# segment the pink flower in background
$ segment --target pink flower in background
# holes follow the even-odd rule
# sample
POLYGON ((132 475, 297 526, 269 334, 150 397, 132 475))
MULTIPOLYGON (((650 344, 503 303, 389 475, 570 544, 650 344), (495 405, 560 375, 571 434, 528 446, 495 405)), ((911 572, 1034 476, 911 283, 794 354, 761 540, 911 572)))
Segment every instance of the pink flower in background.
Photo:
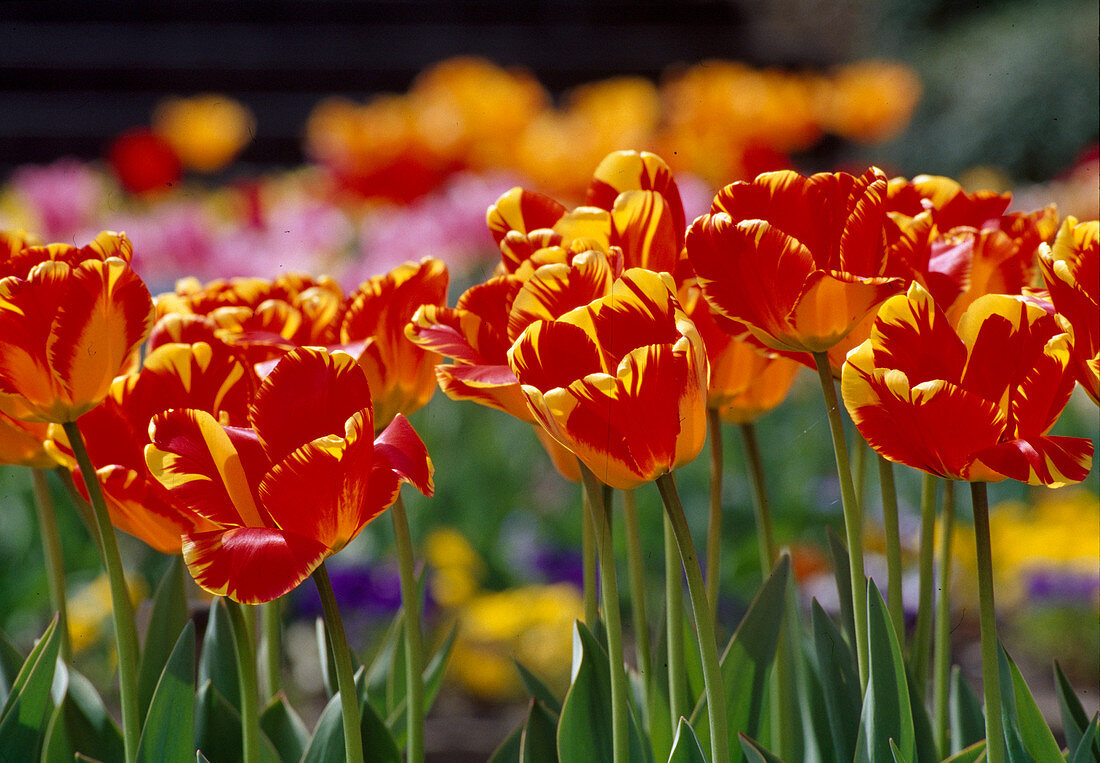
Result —
POLYGON ((15 226, 33 228, 36 234, 48 241, 71 241, 79 232, 91 230, 93 235, 103 228, 102 221, 95 220, 103 205, 112 203, 103 176, 89 164, 74 158, 64 158, 48 165, 29 165, 18 168, 11 177, 10 186, 27 206, 28 210, 35 219, 15 226))

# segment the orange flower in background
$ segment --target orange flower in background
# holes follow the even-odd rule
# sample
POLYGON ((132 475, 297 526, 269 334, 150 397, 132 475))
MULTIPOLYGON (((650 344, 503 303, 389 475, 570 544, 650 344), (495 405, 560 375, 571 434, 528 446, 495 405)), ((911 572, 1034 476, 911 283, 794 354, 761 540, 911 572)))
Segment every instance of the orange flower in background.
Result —
POLYGON ((43 469, 52 468, 58 464, 44 446, 49 425, 43 422, 28 422, 15 419, 0 411, 0 464, 8 464, 43 469))
POLYGON ((130 266, 133 246, 125 235, 102 231, 89 245, 79 248, 63 244, 23 248, 0 263, 0 411, 26 421, 71 422, 98 404, 106 395, 113 379, 134 361, 136 351, 148 334, 153 320, 153 302, 145 285, 130 266))
POLYGON ((421 305, 445 306, 449 272, 441 260, 426 257, 419 263, 405 263, 386 274, 369 279, 346 299, 337 339, 353 353, 366 374, 372 393, 376 426, 384 426, 399 412, 409 414, 426 404, 436 388, 435 366, 441 361, 441 357, 418 346, 406 338, 405 327, 421 305))
POLYGON ((1078 223, 1074 217, 1068 217, 1064 222, 1052 247, 1044 244, 1040 249, 1039 264, 1063 329, 1070 335, 1073 369, 1078 381, 1095 402, 1100 403, 1100 223, 1093 221, 1078 223))
POLYGON ((1057 486, 1082 480, 1090 472, 1093 447, 1088 439, 1047 435, 1068 400, 1073 387, 1067 338, 1051 314, 1021 299, 1002 295, 988 295, 972 303, 955 328, 925 289, 914 283, 906 295, 893 296, 881 307, 870 339, 850 354, 842 375, 842 395, 851 417, 866 441, 885 458, 949 479, 988 482, 1009 478, 1035 485, 1057 486))
POLYGON ((272 600, 294 589, 327 557, 339 551, 369 523, 396 500, 401 482, 409 482, 426 495, 433 493, 433 467, 419 437, 400 413, 375 439, 370 389, 363 371, 350 355, 300 347, 286 355, 259 387, 249 413, 249 427, 225 426, 204 410, 176 409, 155 416, 151 428, 152 443, 144 451, 149 470, 179 504, 217 525, 215 530, 188 533, 183 540, 183 558, 197 583, 206 591, 252 605, 272 600))
POLYGON ((650 481, 695 458, 703 447, 706 429, 705 413, 708 366, 702 339, 676 299, 671 276, 633 268, 615 282, 609 295, 554 319, 532 323, 509 350, 508 359, 535 419, 553 438, 570 449, 602 482, 618 489, 630 489, 650 481))
MULTIPOLYGON (((215 529, 212 523, 183 506, 176 505, 168 491, 148 473, 143 450, 150 443, 149 424, 156 414, 175 408, 199 409, 213 415, 218 421, 230 426, 245 426, 255 384, 254 373, 224 344, 217 342, 212 345, 202 342, 194 344, 165 344, 149 353, 140 371, 116 378, 104 403, 79 418, 82 435, 104 495, 113 526, 136 537, 162 553, 179 554, 183 533, 215 529)), ((65 433, 59 425, 51 426, 48 446, 71 471, 76 489, 87 498, 86 488, 65 433)))
POLYGON ((821 123, 826 130, 856 141, 871 142, 884 140, 898 133, 909 123, 921 93, 921 85, 914 71, 901 64, 884 61, 861 61, 838 68, 823 89, 821 123))
POLYGON ((687 234, 686 249, 703 293, 713 310, 725 318, 743 323, 755 338, 770 348, 799 352, 824 352, 838 343, 884 299, 903 287, 908 272, 904 264, 889 259, 884 230, 886 179, 880 170, 872 168, 857 178, 845 173, 821 173, 807 178, 789 171, 762 174, 750 183, 732 183, 717 194, 710 213, 696 219, 687 234))
POLYGON ((250 111, 238 101, 219 94, 205 94, 187 98, 168 98, 157 105, 152 120, 153 131, 170 145, 183 165, 201 172, 214 172, 228 165, 251 140, 256 128, 255 119, 250 111))

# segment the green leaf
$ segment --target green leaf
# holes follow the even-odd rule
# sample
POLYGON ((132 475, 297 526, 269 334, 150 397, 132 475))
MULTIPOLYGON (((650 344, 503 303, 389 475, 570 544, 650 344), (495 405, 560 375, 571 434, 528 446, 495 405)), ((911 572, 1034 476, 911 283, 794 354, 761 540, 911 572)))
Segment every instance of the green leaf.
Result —
MULTIPOLYGON (((397 744, 384 723, 371 704, 364 700, 368 685, 365 669, 360 668, 355 677, 360 713, 360 732, 363 743, 365 763, 400 763, 401 757, 397 744)), ((338 692, 329 701, 318 720, 313 736, 302 758, 302 763, 342 763, 345 759, 341 698, 338 692)))
MULTIPOLYGON (((442 684, 442 680, 457 634, 457 624, 455 624, 439 649, 435 652, 422 673, 424 709, 425 717, 434 704, 442 684)), ((406 725, 407 699, 403 696, 398 705, 386 719, 386 724, 399 747, 405 747, 407 730, 406 725)), ((401 683, 405 682, 405 662, 401 660, 401 683)), ((404 650, 404 643, 402 638, 400 647, 404 650)), ((403 689, 402 695, 406 693, 403 689)))
POLYGON ((855 760, 863 762, 891 760, 890 740, 894 740, 906 762, 913 758, 915 747, 915 735, 904 664, 900 648, 880 592, 872 580, 868 582, 868 680, 861 716, 855 756, 855 760))
POLYGON ((773 753, 769 751, 758 742, 742 732, 738 732, 738 738, 746 763, 784 763, 781 759, 773 753))
POLYGON ((1032 759, 1041 761, 1061 759, 1061 751, 1019 670, 1012 659, 1001 645, 999 653, 1002 682, 1002 706, 1004 719, 1006 726, 1010 724, 1019 734, 1022 744, 1032 759), (1010 692, 1012 696, 1010 703, 1005 696, 1010 692), (1009 682, 1003 682, 1007 672, 1009 682))
POLYGON ((1094 744, 1100 734, 1100 715, 1094 715, 1091 721, 1087 724, 1085 733, 1082 736, 1075 748, 1070 748, 1072 752, 1069 763, 1088 763, 1100 759, 1095 753, 1094 744))
POLYGON ((522 730, 520 744, 520 763, 538 763, 557 760, 556 732, 557 728, 557 715, 553 713, 538 699, 532 699, 527 717, 522 730))
POLYGON ((914 760, 918 763, 939 763, 940 758, 935 744, 931 721, 926 707, 920 695, 915 681, 906 666, 905 670, 915 738, 914 760))
POLYGON ((190 762, 194 754, 195 652, 195 633, 193 624, 189 622, 184 628, 172 650, 153 694, 142 731, 137 754, 138 761, 154 763, 190 762))
POLYGON ((235 708, 240 709, 239 684, 235 646, 227 609, 221 597, 214 597, 209 609, 209 617, 203 638, 198 670, 198 685, 202 686, 207 680, 211 681, 215 689, 235 708))
POLYGON ((262 731, 273 744, 283 763, 297 763, 302 757, 310 738, 309 731, 299 716, 287 701, 284 693, 280 691, 276 696, 271 699, 261 714, 259 722, 262 731))
MULTIPOLYGON (((795 675, 796 685, 792 704, 796 706, 797 717, 802 717, 802 755, 806 761, 821 761, 832 760, 835 751, 822 681, 815 661, 810 650, 810 646, 807 642, 804 646, 802 670, 795 675)), ((858 719, 858 712, 854 720, 858 719)))
POLYGON ((138 691, 139 711, 143 720, 171 649, 189 619, 185 588, 182 555, 177 555, 172 558, 159 582, 154 595, 148 630, 145 638, 138 679, 138 691))
MULTIPOLYGON (((1057 692, 1061 718, 1069 750, 1075 750, 1088 725, 1088 718, 1080 701, 1057 661, 1054 662, 1055 685, 1057 692)), ((1100 759, 1100 749, 1096 758, 1100 759)))
POLYGON ((842 629, 849 644, 854 644, 854 613, 849 556, 844 543, 837 534, 832 527, 827 527, 826 532, 840 604, 842 629))
POLYGON ((859 719, 862 703, 855 655, 836 627, 832 620, 815 599, 812 603, 811 616, 815 651, 833 746, 835 763, 850 763, 854 757, 859 730, 859 719))
POLYGON ((972 746, 977 742, 985 739, 985 722, 981 704, 956 664, 952 668, 949 704, 951 751, 956 753, 972 746))
MULTIPOLYGON (((243 756, 243 744, 240 712, 208 680, 200 687, 195 699, 196 713, 195 747, 213 761, 240 761, 243 756)), ((281 755, 263 732, 262 724, 259 745, 259 760, 263 763, 279 763, 281 755)))
MULTIPOLYGON (((318 617, 315 622, 315 632, 321 664, 322 678, 326 696, 330 698, 338 692, 333 652, 327 636, 327 631, 323 618, 318 617)), ((355 652, 348 648, 351 659, 353 674, 357 672, 360 666, 360 662, 355 652)), ((383 679, 387 678, 384 674, 383 679)))
POLYGON ((895 763, 912 763, 912 761, 902 753, 893 739, 889 739, 889 743, 891 754, 895 763))
MULTIPOLYGON (((784 554, 757 594, 722 655, 720 662, 726 699, 728 728, 733 732, 742 731, 751 736, 758 734, 764 697, 768 689, 768 677, 781 630, 786 605, 785 600, 791 560, 784 554)), ((704 695, 694 709, 690 721, 704 749, 710 748, 708 712, 704 695)), ((741 750, 731 745, 731 761, 741 760, 741 750)))
POLYGON ((521 723, 506 737, 491 755, 487 763, 519 763, 520 757, 522 732, 525 724, 521 723))
POLYGON ((679 720, 673 741, 668 763, 707 763, 707 759, 701 746, 690 724, 682 716, 679 720))
POLYGON ((5 632, 0 631, 0 708, 6 703, 13 683, 24 661, 23 657, 5 632))
MULTIPOLYGON (((403 613, 399 610, 385 634, 376 647, 375 653, 369 663, 367 674, 367 687, 368 695, 377 712, 386 714, 386 687, 393 668, 395 656, 403 633, 403 613)), ((318 628, 323 630, 323 622, 318 619, 318 628)), ((326 650, 328 644, 322 640, 326 650)), ((328 661, 322 661, 324 666, 328 661)))
MULTIPOLYGON (((563 703, 557 734, 559 760, 565 763, 580 761, 595 763, 612 760, 611 680, 607 654, 586 626, 575 620, 573 646, 573 679, 563 703)), ((632 711, 628 720, 630 725, 628 761, 647 761, 651 759, 649 746, 643 743, 632 711)))
POLYGON ((687 680, 687 707, 695 707, 705 692, 701 655, 698 645, 698 637, 693 627, 689 612, 691 606, 686 604, 681 613, 683 620, 682 625, 683 635, 685 676, 687 680))
POLYGON ((55 761, 69 763, 77 752, 88 755, 103 763, 121 763, 124 759, 124 743, 120 729, 111 717, 91 682, 76 670, 69 668, 67 689, 64 699, 55 709, 49 725, 42 759, 45 763, 55 761))
POLYGON ((60 641, 57 629, 58 618, 56 614, 39 641, 23 663, 11 686, 10 693, 0 715, 0 760, 27 761, 33 760, 38 753, 51 703, 51 688, 57 663, 60 641))
POLYGON ((985 760, 985 751, 986 741, 982 739, 956 752, 942 763, 977 763, 985 760))
POLYGON ((542 680, 520 663, 516 658, 512 660, 520 676, 522 683, 529 694, 543 703, 546 707, 557 715, 561 714, 561 703, 542 680))

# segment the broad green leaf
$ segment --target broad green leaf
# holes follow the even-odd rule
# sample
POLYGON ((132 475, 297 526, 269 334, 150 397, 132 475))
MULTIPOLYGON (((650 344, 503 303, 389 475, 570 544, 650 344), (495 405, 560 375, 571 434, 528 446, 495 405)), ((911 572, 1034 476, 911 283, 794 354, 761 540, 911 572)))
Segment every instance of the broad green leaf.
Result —
POLYGON ((693 627, 690 614, 690 604, 686 602, 682 614, 683 626, 684 663, 687 682, 687 707, 695 707, 705 692, 701 655, 698 645, 698 637, 693 627))
POLYGON ((912 761, 902 753, 893 739, 889 739, 889 743, 891 754, 895 763, 912 763, 912 761))
POLYGON ((153 694, 142 731, 137 756, 139 762, 159 763, 190 762, 194 754, 195 652, 195 633, 193 624, 189 622, 184 628, 170 654, 153 694))
POLYGON ((171 649, 189 618, 184 581, 183 559, 180 554, 172 558, 159 582, 154 596, 148 630, 145 638, 139 671, 138 686, 139 714, 144 718, 171 649))
POLYGON ((297 763, 301 758, 310 739, 309 731, 296 712, 287 701, 284 693, 280 691, 276 696, 271 699, 260 715, 260 726, 262 731, 273 744, 283 763, 297 763))
POLYGON ((781 759, 773 753, 769 751, 758 742, 742 732, 738 732, 738 737, 739 745, 743 753, 746 763, 784 763, 781 759))
POLYGON ((1082 736, 1075 748, 1071 748, 1072 754, 1068 763, 1090 763, 1100 758, 1095 752, 1094 745, 1100 733, 1100 715, 1094 715, 1091 721, 1087 725, 1085 733, 1082 736))
POLYGON ((23 655, 19 652, 6 633, 0 630, 0 708, 6 703, 13 683, 24 661, 23 655))
POLYGON ((649 676, 650 688, 650 701, 652 705, 647 714, 648 729, 650 744, 655 760, 665 761, 672 747, 673 731, 669 702, 668 673, 666 662, 663 656, 667 653, 666 640, 667 633, 664 624, 664 612, 657 621, 659 626, 656 631, 656 638, 651 645, 654 657, 654 669, 649 676))
POLYGON ((679 721, 673 741, 668 763, 707 763, 707 759, 691 726, 682 716, 679 721))
POLYGON ((915 746, 913 760, 917 763, 939 763, 940 758, 935 744, 931 721, 926 707, 920 695, 915 682, 906 666, 905 671, 915 737, 915 746))
POLYGON ((210 605, 208 622, 203 636, 197 683, 200 687, 209 679, 215 688, 235 708, 240 709, 239 684, 235 646, 227 609, 221 597, 215 597, 210 605))
MULTIPOLYGON (((720 661, 727 706, 727 726, 731 734, 740 730, 750 736, 758 734, 763 703, 767 691, 769 670, 774 659, 786 605, 785 599, 791 559, 784 554, 757 594, 725 650, 720 661)), ((710 748, 708 711, 704 694, 694 709, 690 721, 704 750, 710 748)), ((741 761, 742 752, 739 746, 730 744, 731 761, 741 761)))
POLYGON ((904 664, 900 648, 882 597, 873 581, 869 581, 867 589, 868 607, 868 681, 863 703, 855 756, 856 761, 868 763, 891 760, 890 740, 894 740, 905 761, 912 760, 915 748, 915 735, 904 664))
MULTIPOLYGON (((1055 687, 1057 692, 1062 723, 1068 746, 1071 751, 1075 750, 1088 725, 1088 718, 1080 701, 1057 661, 1054 661, 1055 687)), ((1096 757, 1100 760, 1100 748, 1096 757)))
MULTIPOLYGON (((359 701, 360 721, 360 732, 363 743, 365 763, 400 763, 401 756, 396 743, 382 720, 369 702, 365 701, 367 686, 365 669, 359 668, 355 677, 359 701)), ((318 720, 311 740, 302 758, 302 763, 339 763, 345 760, 341 698, 338 691, 329 701, 318 720)))
MULTIPOLYGON (((558 754, 560 763, 612 761, 611 680, 607 654, 584 624, 574 621, 573 680, 564 700, 557 733, 558 754)), ((629 761, 651 761, 649 746, 643 743, 633 713, 629 713, 629 761)))
MULTIPOLYGON (((1010 721, 1020 735, 1020 739, 1031 758, 1041 761, 1060 759, 1061 750, 1044 718, 1019 670, 1012 659, 1001 645, 1000 652, 1002 682, 1006 671, 1009 677, 1009 683, 1002 683, 1002 696, 1011 691, 1013 700, 1011 704, 1012 719, 1005 718, 1006 726, 1010 721)), ((1010 710, 1009 703, 1002 698, 1004 710, 1010 710)))
MULTIPOLYGON (((393 669, 395 656, 403 633, 403 613, 398 611, 382 639, 380 639, 367 671, 367 695, 378 713, 386 713, 386 689, 389 677, 393 669)), ((323 634, 323 621, 318 619, 318 632, 323 634)), ((327 666, 328 660, 323 660, 323 667, 327 666)), ((327 642, 320 641, 328 650, 327 642)))
MULTIPOLYGON (((334 656, 328 639, 326 627, 323 618, 318 617, 315 622, 315 632, 321 664, 322 678, 326 696, 330 698, 335 695, 338 689, 335 668, 334 656)), ((353 674, 357 672, 360 666, 360 662, 355 652, 349 649, 352 665, 353 674)))
POLYGON ((985 738, 985 722, 981 704, 956 665, 952 667, 949 707, 951 747, 951 752, 956 753, 968 748, 985 738))
POLYGON ((25 761, 33 760, 38 753, 51 705, 51 689, 57 664, 60 642, 56 614, 38 643, 27 657, 11 685, 10 693, 0 715, 0 760, 25 761))
POLYGON ((561 703, 542 680, 520 663, 516 658, 512 660, 520 676, 522 683, 529 694, 540 701, 549 709, 556 714, 560 715, 561 709, 561 703))
POLYGON ((826 532, 840 604, 840 611, 842 630, 849 644, 854 646, 854 614, 849 556, 844 543, 831 526, 827 527, 826 532))
POLYGON ((121 763, 124 759, 124 744, 120 729, 111 717, 91 682, 76 670, 68 668, 68 688, 62 702, 55 708, 47 733, 47 739, 42 759, 45 763, 55 761, 72 762, 75 753, 82 753, 104 763, 121 763))
POLYGON ((833 760, 835 746, 832 737, 823 686, 810 646, 807 642, 803 647, 803 667, 796 675, 797 684, 795 690, 794 702, 797 706, 797 717, 802 717, 802 754, 805 760, 816 763, 833 760))
POLYGON ((196 753, 196 763, 211 763, 207 757, 203 754, 201 750, 197 750, 196 753))
MULTIPOLYGON (((242 729, 240 712, 216 689, 210 681, 206 681, 199 689, 195 699, 196 717, 195 747, 213 761, 237 761, 242 759, 243 753, 242 729)), ((264 763, 280 763, 280 754, 264 733, 261 725, 259 745, 259 762, 264 763)))
POLYGON ((520 759, 521 741, 523 729, 525 724, 521 723, 506 737, 491 755, 487 763, 518 763, 520 759))
MULTIPOLYGON (((440 647, 432 656, 422 673, 424 709, 425 717, 434 704, 442 684, 442 680, 457 636, 457 623, 451 629, 448 635, 440 647)), ((407 706, 406 697, 403 695, 398 705, 385 721, 399 747, 404 747, 406 740, 406 718, 407 706)), ((404 682, 404 661, 401 662, 402 682, 404 682)))
POLYGON ((814 646, 831 736, 836 763, 850 763, 854 756, 859 730, 859 718, 862 704, 855 655, 828 615, 814 599, 812 603, 811 617, 813 630, 814 646))
POLYGON ((557 715, 548 709, 537 699, 532 699, 527 717, 522 730, 520 744, 520 763, 538 763, 557 760, 556 732, 557 728, 557 715))
POLYGON ((978 763, 985 760, 985 751, 986 741, 982 739, 953 754, 942 763, 978 763))

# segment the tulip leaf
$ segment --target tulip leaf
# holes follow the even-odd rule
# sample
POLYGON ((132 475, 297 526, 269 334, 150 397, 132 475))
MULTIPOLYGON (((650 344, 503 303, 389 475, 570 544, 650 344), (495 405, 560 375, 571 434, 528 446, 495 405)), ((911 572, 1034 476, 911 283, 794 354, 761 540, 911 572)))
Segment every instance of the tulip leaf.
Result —
POLYGON ((518 659, 512 659, 525 688, 530 695, 541 702, 550 710, 559 716, 561 712, 561 703, 542 680, 520 663, 518 659))
POLYGON ((552 712, 538 699, 532 699, 527 717, 522 729, 520 744, 520 763, 538 763, 557 760, 556 732, 558 719, 556 714, 552 712))
POLYGON ((308 729, 293 708, 287 701, 284 693, 280 691, 276 696, 271 699, 261 714, 259 722, 262 731, 277 751, 283 763, 297 763, 302 757, 310 738, 308 729))
POLYGON ((901 752, 894 740, 891 738, 889 741, 889 746, 894 763, 912 763, 912 760, 901 752))
POLYGON ((1068 763, 1090 763, 1100 758, 1096 755, 1094 747, 1097 739, 1100 734, 1100 714, 1096 714, 1088 724, 1085 731, 1075 748, 1071 748, 1072 754, 1068 763))
POLYGON ((694 708, 705 693, 705 687, 700 649, 698 648, 699 639, 692 625, 689 612, 690 606, 685 606, 681 612, 683 636, 682 641, 684 649, 683 660, 687 685, 687 707, 694 708))
POLYGON ((915 681, 906 666, 905 671, 915 737, 914 760, 918 763, 939 763, 940 759, 934 740, 935 739, 930 718, 926 707, 920 695, 915 681))
POLYGON ((208 622, 203 637, 198 669, 198 685, 201 686, 208 680, 212 682, 214 687, 231 705, 239 710, 240 705, 238 672, 235 646, 227 609, 222 597, 215 597, 210 605, 208 622))
POLYGON ((985 721, 981 704, 963 676, 958 666, 953 666, 952 670, 949 703, 951 751, 957 753, 972 746, 977 742, 985 739, 985 721))
POLYGON ((1002 714, 1006 727, 1010 727, 1019 735, 1020 741, 1030 757, 1035 760, 1058 760, 1061 755, 1061 750, 1035 701, 1030 690, 1013 660, 1001 646, 999 653, 1002 688, 1002 714), (1007 674, 1008 681, 1004 681, 1007 674))
POLYGON ((189 763, 194 754, 195 654, 195 633, 193 624, 188 622, 177 640, 165 665, 151 700, 142 731, 137 754, 138 761, 172 763, 176 761, 189 763))
POLYGON ((58 619, 56 615, 34 648, 23 663, 14 680, 0 716, 0 760, 33 760, 38 752, 51 703, 51 692, 60 644, 58 629, 58 619))
POLYGON ((826 531, 839 600, 842 631, 850 645, 855 643, 854 613, 849 556, 845 544, 832 527, 827 527, 826 531))
MULTIPOLYGON (((442 679, 457 636, 457 623, 428 662, 422 673, 424 713, 425 717, 434 704, 442 684, 442 679)), ((407 732, 406 723, 407 702, 404 695, 398 705, 385 721, 399 747, 404 747, 407 732)), ((404 683, 404 660, 401 664, 402 683, 404 683)))
POLYGON ((526 723, 521 723, 505 738, 488 759, 487 763, 519 763, 520 757, 522 732, 526 723))
POLYGON ((181 555, 175 555, 171 560, 159 582, 154 595, 148 630, 145 638, 138 679, 138 691, 139 711, 143 720, 172 647, 189 619, 184 580, 183 560, 181 555))
MULTIPOLYGON (((395 656, 402 639, 403 629, 403 614, 399 611, 394 618, 382 639, 378 641, 367 672, 367 694, 376 711, 380 713, 386 713, 386 694, 387 684, 393 668, 395 656)), ((319 636, 323 631, 323 621, 318 620, 319 636)), ((329 679, 325 673, 326 687, 329 679)), ((327 666, 327 660, 322 663, 323 667, 327 666)), ((323 642, 327 651, 327 642, 323 642)))
POLYGON ((668 763, 707 763, 707 758, 691 725, 681 716, 672 743, 671 752, 668 759, 668 763))
POLYGON ((978 763, 985 760, 985 753, 986 741, 982 739, 956 752, 948 758, 943 761, 943 763, 978 763))
POLYGON ((54 711, 47 729, 42 759, 43 763, 69 763, 77 752, 92 756, 103 763, 121 763, 124 759, 124 744, 120 729, 111 717, 91 682, 76 670, 69 668, 67 689, 65 695, 54 711))
POLYGON ((854 760, 862 762, 891 760, 891 739, 896 744, 904 760, 911 761, 915 750, 915 734, 904 663, 899 645, 880 592, 871 580, 867 586, 868 609, 868 681, 864 698, 854 760))
MULTIPOLYGON (((612 749, 611 680, 607 654, 594 636, 583 623, 575 620, 573 637, 573 680, 564 700, 557 732, 558 755, 561 762, 582 761, 596 763, 613 760, 612 749)), ((631 725, 628 734, 629 746, 628 757, 630 761, 651 761, 651 750, 643 741, 632 711, 627 722, 631 725)))
MULTIPOLYGON (((726 697, 728 728, 732 731, 742 731, 750 736, 758 734, 764 699, 767 692, 769 671, 774 658, 786 607, 786 596, 791 560, 784 554, 757 594, 721 657, 720 664, 726 697)), ((695 707, 690 720, 701 744, 707 750, 710 746, 708 710, 704 694, 695 707)), ((740 761, 742 753, 738 746, 730 745, 731 761, 740 761)))
POLYGON ((795 685, 791 690, 792 694, 791 701, 793 717, 802 719, 802 733, 799 738, 802 745, 801 754, 804 760, 825 761, 830 759, 830 753, 836 749, 833 742, 823 686, 815 661, 809 651, 810 647, 807 643, 804 648, 802 668, 794 677, 795 685))
POLYGON ((24 661, 24 658, 5 633, 0 630, 0 708, 5 704, 9 696, 11 687, 24 661))
MULTIPOLYGON (((1088 718, 1080 701, 1065 675, 1059 663, 1054 661, 1055 687, 1057 692, 1062 723, 1069 750, 1075 750, 1088 725, 1088 718)), ((1100 760, 1100 748, 1097 748, 1097 759, 1100 760)))
MULTIPOLYGON (((323 618, 318 617, 315 622, 315 632, 321 664, 322 678, 326 696, 330 698, 338 692, 334 656, 327 635, 327 630, 323 618)), ((353 673, 357 672, 361 664, 355 652, 349 648, 349 654, 351 659, 353 673)))
MULTIPOLYGON (((196 717, 195 747, 213 761, 241 760, 243 755, 243 745, 240 713, 216 688, 208 679, 199 689, 195 699, 196 717)), ((281 756, 263 730, 262 719, 259 743, 259 762, 264 763, 279 763, 281 756)))
POLYGON ((746 763, 784 763, 779 757, 765 748, 757 741, 742 732, 738 732, 738 741, 746 763))
POLYGON ((855 655, 831 619, 815 599, 812 603, 811 615, 815 653, 821 678, 821 687, 833 745, 834 760, 838 763, 850 763, 854 756, 859 730, 859 717, 862 704, 855 655))
MULTIPOLYGON (((401 755, 396 743, 386 726, 372 705, 365 700, 367 685, 365 669, 359 668, 355 677, 356 687, 358 694, 360 718, 360 732, 363 743, 365 763, 400 763, 401 755)), ((338 763, 345 760, 341 698, 338 691, 329 701, 318 720, 311 740, 300 763, 338 763)))

